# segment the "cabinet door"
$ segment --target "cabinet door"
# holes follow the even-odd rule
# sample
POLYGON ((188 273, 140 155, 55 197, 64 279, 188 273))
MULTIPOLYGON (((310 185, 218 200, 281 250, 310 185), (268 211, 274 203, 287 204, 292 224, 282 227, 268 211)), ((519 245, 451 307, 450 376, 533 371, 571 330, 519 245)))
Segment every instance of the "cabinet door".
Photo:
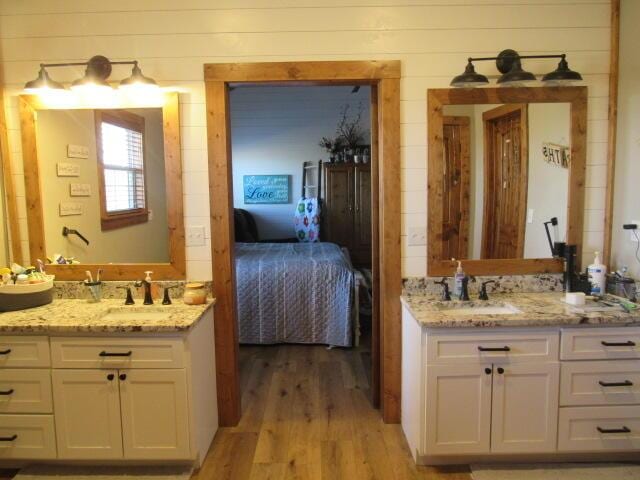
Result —
POLYGON ((128 459, 190 459, 189 426, 186 378, 185 370, 180 369, 170 370, 143 370, 120 370, 120 389, 121 395, 124 453, 124 457, 128 459))
POLYGON ((63 459, 111 459, 122 458, 122 442, 119 392, 116 370, 61 370, 53 369, 52 376, 57 445, 59 457, 63 459))
POLYGON ((369 164, 355 165, 355 174, 354 225, 353 250, 354 263, 358 265, 367 266, 371 266, 372 247, 371 236, 372 238, 371 210, 372 206, 371 199, 371 167, 369 164))
POLYGON ((321 237, 325 240, 351 249, 353 242, 353 174, 353 167, 346 164, 335 164, 325 166, 324 193, 322 211, 322 226, 321 237))
POLYGON ((492 415, 491 451, 498 453, 552 452, 556 450, 556 438, 559 401, 559 362, 532 364, 494 365, 492 415))
POLYGON ((492 381, 491 365, 455 365, 427 366, 426 403, 426 432, 425 455, 451 454, 486 453, 490 450, 491 396, 492 381))

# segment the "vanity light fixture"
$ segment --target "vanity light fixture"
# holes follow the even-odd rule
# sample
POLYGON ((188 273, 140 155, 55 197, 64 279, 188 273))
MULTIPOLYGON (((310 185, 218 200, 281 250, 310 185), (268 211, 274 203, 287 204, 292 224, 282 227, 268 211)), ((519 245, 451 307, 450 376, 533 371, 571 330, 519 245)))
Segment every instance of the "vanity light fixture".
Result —
POLYGON ((112 92, 113 88, 107 81, 112 71, 112 65, 133 65, 132 75, 120 82, 120 88, 126 88, 135 87, 137 91, 154 92, 159 90, 157 83, 152 79, 143 75, 137 60, 127 61, 111 61, 106 57, 98 55, 93 57, 87 62, 56 63, 40 64, 40 70, 37 78, 25 84, 25 91, 30 94, 39 94, 54 91, 65 91, 64 85, 51 79, 46 69, 51 68, 75 66, 86 66, 85 75, 71 83, 71 90, 87 94, 112 92))
POLYGON ((566 58, 566 54, 530 55, 521 55, 514 50, 506 49, 501 52, 495 57, 470 57, 463 74, 456 76, 451 82, 451 86, 467 88, 481 86, 489 83, 486 76, 476 73, 473 62, 478 61, 495 61, 497 70, 502 74, 496 82, 501 86, 519 86, 536 81, 536 77, 533 73, 526 71, 522 68, 521 59, 560 58, 557 69, 544 75, 541 80, 548 85, 568 85, 573 82, 582 80, 582 76, 577 72, 570 70, 566 58))

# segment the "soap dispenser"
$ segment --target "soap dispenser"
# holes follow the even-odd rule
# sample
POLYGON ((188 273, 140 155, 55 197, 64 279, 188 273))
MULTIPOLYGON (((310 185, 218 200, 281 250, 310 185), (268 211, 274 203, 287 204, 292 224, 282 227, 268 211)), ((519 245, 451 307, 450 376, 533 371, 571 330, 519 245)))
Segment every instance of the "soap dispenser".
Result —
POLYGON ((587 271, 590 283, 591 283, 591 295, 598 296, 604 295, 606 288, 606 274, 607 268, 601 261, 598 250, 595 253, 595 258, 593 263, 587 267, 587 271))
MULTIPOLYGON (((454 295, 459 299, 461 298, 463 290, 463 282, 466 276, 463 270, 462 266, 461 261, 458 260, 458 265, 455 272, 454 277, 454 295)), ((454 260, 456 259, 451 259, 454 260)))

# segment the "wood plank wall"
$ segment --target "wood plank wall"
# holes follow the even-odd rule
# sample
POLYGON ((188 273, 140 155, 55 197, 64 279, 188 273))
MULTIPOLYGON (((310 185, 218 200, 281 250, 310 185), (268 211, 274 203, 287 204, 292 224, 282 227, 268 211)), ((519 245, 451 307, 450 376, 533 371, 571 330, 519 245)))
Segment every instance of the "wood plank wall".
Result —
MULTIPOLYGON (((23 84, 36 76, 39 62, 85 60, 97 53, 114 59, 137 58, 145 74, 180 91, 186 225, 209 225, 203 63, 243 61, 398 59, 402 61, 401 112, 403 276, 423 276, 426 271, 426 247, 407 246, 406 235, 408 227, 426 227, 426 89, 447 86, 451 78, 463 70, 467 56, 492 55, 505 48, 514 48, 523 54, 567 52, 570 66, 583 74, 589 88, 587 184, 584 252, 588 261, 592 251, 603 247, 607 145, 607 123, 610 28, 610 4, 608 0, 370 0, 185 0, 109 0, 32 0, 28 2, 4 0, 0 2, 0 56, 5 82, 5 104, 10 150, 14 167, 23 250, 28 252, 17 96, 23 84)), ((211 277, 210 246, 187 248, 187 269, 189 278, 207 279, 211 277)), ((526 68, 540 75, 556 67, 551 61, 526 61, 526 68)), ((56 80, 71 81, 82 73, 81 69, 63 69, 51 73, 56 80)), ((115 67, 113 77, 118 80, 129 74, 124 67, 115 67)), ((477 69, 496 78, 494 67, 485 63, 477 69)))

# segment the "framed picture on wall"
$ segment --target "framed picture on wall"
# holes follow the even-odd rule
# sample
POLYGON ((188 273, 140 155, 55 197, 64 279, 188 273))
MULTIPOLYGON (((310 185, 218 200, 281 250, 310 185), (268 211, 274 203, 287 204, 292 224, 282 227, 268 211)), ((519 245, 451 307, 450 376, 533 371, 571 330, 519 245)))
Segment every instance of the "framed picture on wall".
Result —
POLYGON ((291 175, 243 175, 244 204, 286 204, 291 203, 290 196, 291 175))

